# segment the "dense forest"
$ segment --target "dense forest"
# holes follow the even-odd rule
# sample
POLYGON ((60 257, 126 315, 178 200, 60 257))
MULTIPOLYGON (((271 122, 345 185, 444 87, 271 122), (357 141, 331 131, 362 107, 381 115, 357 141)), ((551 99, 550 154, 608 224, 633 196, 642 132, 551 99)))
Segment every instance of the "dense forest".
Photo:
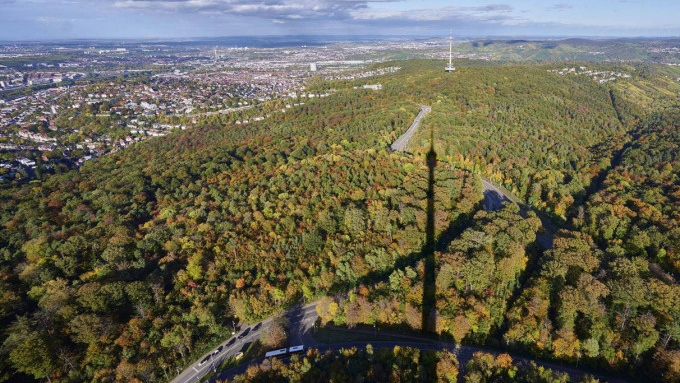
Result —
MULTIPOLYGON (((2 249, 2 320, 7 322, 4 365, 39 378, 108 381, 121 378, 120 371, 132 368, 139 379, 164 379, 173 365, 189 362, 210 338, 224 333, 232 318, 249 321, 264 317, 295 300, 345 289, 363 277, 389 272, 397 261, 419 252, 423 241, 427 172, 424 159, 387 152, 384 147, 412 120, 418 107, 382 101, 373 93, 350 91, 320 105, 305 105, 297 115, 254 128, 227 126, 204 127, 144 143, 85 165, 80 170, 49 178, 44 182, 4 191, 2 249)), ((481 197, 481 184, 469 173, 441 166, 436 173, 437 220, 448 222, 474 209, 481 197)))
MULTIPOLYGON (((544 67, 506 67, 502 72, 494 68, 462 68, 455 78, 445 78, 438 85, 437 100, 427 125, 433 129, 438 140, 438 150, 443 158, 455 165, 482 174, 506 187, 529 204, 554 213, 558 217, 563 218, 574 200, 582 197, 586 188, 608 160, 609 153, 590 149, 595 145, 624 133, 629 129, 628 122, 619 120, 613 107, 609 91, 587 78, 579 77, 573 78, 545 72, 544 67), (543 82, 535 81, 543 76, 543 82)), ((428 136, 422 131, 420 145, 427 148, 428 136)))
MULTIPOLYGON (((467 337, 482 342, 502 325, 508 300, 519 286, 519 276, 526 268, 528 261, 527 246, 535 242, 540 220, 532 213, 525 219, 520 216, 517 205, 510 205, 498 212, 479 211, 472 219, 468 227, 441 252, 435 253, 436 277, 436 312, 427 313, 428 322, 434 323, 437 331, 449 334, 459 343, 467 337)), ((346 324, 351 327, 359 323, 388 325, 392 326, 407 325, 411 328, 420 329, 422 325, 420 309, 423 303, 425 265, 422 260, 415 266, 396 270, 390 274, 388 279, 370 286, 360 285, 356 292, 351 292, 346 296, 338 294, 333 297, 322 298, 316 308, 323 322, 332 321, 336 324, 346 324)))
POLYGON ((540 271, 530 289, 526 290, 519 306, 508 314, 513 328, 505 337, 511 341, 519 342, 566 359, 591 358, 610 366, 624 367, 632 361, 639 362, 643 355, 649 357, 668 382, 680 379, 678 346, 680 342, 680 287, 677 282, 679 268, 678 190, 678 157, 680 117, 678 106, 655 112, 642 120, 631 134, 633 138, 608 171, 600 187, 574 217, 574 231, 562 231, 557 235, 554 248, 544 257, 540 271), (551 338, 552 346, 534 337, 527 338, 527 327, 519 322, 532 323, 530 332, 551 338), (543 309, 529 309, 532 305, 543 309))
MULTIPOLYGON (((383 90, 354 89, 361 81, 315 82, 309 91, 331 94, 246 126, 233 124, 222 116, 201 118, 192 129, 146 141, 89 162, 77 170, 24 184, 6 185, 0 192, 0 329, 4 340, 0 349, 0 379, 48 379, 54 382, 167 381, 230 330, 232 319, 249 322, 264 318, 297 301, 318 299, 321 320, 351 327, 366 322, 423 331, 423 324, 457 342, 500 344, 546 358, 585 363, 639 379, 650 378, 671 382, 680 379, 679 205, 680 185, 677 84, 666 79, 668 68, 643 65, 596 64, 607 70, 626 71, 631 77, 604 84, 584 76, 557 74, 549 70, 579 64, 504 65, 463 61, 454 74, 444 74, 436 61, 399 62, 402 70, 379 77, 383 90), (512 190, 526 205, 509 204, 498 212, 483 211, 480 174, 512 190), (413 154, 389 152, 388 145, 407 129, 422 104, 433 106, 411 146, 413 154), (429 213, 434 216, 434 279, 428 283, 424 250, 429 213), (543 252, 536 236, 549 234, 539 218, 551 217, 558 228, 552 248, 543 252), (428 163, 423 155, 432 146, 439 157, 433 172, 432 212, 428 212, 428 163), (423 314, 425 290, 434 291, 435 305, 423 314)), ((313 352, 291 363, 236 379, 285 380, 303 374, 348 373, 391 374, 391 366, 401 363, 413 379, 421 374, 411 361, 420 351, 403 349, 368 353, 362 349, 335 356, 313 352)), ((512 362, 480 356, 477 376, 469 365, 465 381, 506 381, 492 375, 527 374, 526 381, 568 381, 547 372, 513 367, 512 362)), ((436 357, 457 375, 455 356, 442 354, 436 357)), ((394 381, 413 381, 406 375, 394 381)))

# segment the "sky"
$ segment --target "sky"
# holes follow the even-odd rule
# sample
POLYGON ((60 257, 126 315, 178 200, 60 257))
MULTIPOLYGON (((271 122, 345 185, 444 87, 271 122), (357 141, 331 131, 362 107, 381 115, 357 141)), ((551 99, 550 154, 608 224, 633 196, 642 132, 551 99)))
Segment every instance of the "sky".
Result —
POLYGON ((444 0, 0 0, 0 40, 22 40, 102 38, 178 38, 224 36, 291 35, 398 35, 431 37, 447 36, 452 29, 454 37, 512 36, 655 37, 680 36, 680 0, 559 0, 555 1, 517 0, 496 1, 444 0))

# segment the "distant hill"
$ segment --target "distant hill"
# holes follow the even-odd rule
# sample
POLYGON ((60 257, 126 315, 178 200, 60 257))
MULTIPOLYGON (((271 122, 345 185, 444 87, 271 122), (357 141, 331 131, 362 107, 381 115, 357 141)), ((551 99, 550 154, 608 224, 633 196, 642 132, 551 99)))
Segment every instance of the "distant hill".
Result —
POLYGON ((680 39, 596 39, 571 38, 560 40, 505 40, 501 39, 489 40, 475 40, 469 43, 460 44, 455 46, 455 51, 460 54, 465 54, 503 61, 522 61, 526 60, 539 61, 561 61, 565 60, 604 61, 624 61, 670 63, 680 63, 680 39))

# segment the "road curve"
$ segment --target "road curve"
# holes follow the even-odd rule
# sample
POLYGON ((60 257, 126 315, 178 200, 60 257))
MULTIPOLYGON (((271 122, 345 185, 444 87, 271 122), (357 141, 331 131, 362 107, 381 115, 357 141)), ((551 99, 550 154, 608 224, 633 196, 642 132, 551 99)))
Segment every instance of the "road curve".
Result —
MULTIPOLYGON (((484 177, 480 177, 483 185, 484 201, 484 209, 487 211, 496 211, 501 209, 504 203, 511 202, 518 204, 523 215, 532 208, 526 205, 519 199, 506 190, 496 186, 484 177)), ((552 248, 554 235, 557 231, 557 227, 550 219, 540 212, 536 211, 538 217, 541 221, 544 232, 537 234, 537 242, 544 251, 552 248)))
MULTIPOLYGON (((318 317, 316 310, 316 302, 305 305, 298 304, 288 309, 283 315, 289 320, 289 344, 294 345, 303 344, 306 349, 312 347, 323 351, 328 350, 337 351, 341 349, 353 347, 362 348, 371 343, 375 348, 382 347, 407 346, 427 350, 441 350, 446 349, 454 352, 462 366, 465 366, 475 352, 481 351, 494 354, 498 354, 504 351, 480 347, 439 342, 430 338, 413 335, 391 334, 387 332, 381 332, 382 335, 391 335, 402 340, 394 341, 360 341, 331 344, 319 344, 312 336, 312 329, 318 317)), ((195 383, 199 381, 221 363, 224 359, 236 355, 245 345, 258 339, 262 330, 266 329, 273 317, 262 321, 261 327, 255 331, 251 331, 241 339, 236 338, 235 342, 229 346, 225 346, 221 353, 212 360, 199 367, 198 361, 173 380, 172 383, 195 383)), ((221 372, 209 380, 215 382, 220 380, 231 379, 236 375, 245 373, 249 366, 262 363, 265 358, 260 357, 221 372)), ((586 371, 554 363, 533 360, 538 365, 558 371, 567 373, 574 378, 579 378, 588 372, 586 371)), ((350 330, 345 331, 356 333, 364 333, 369 337, 374 335, 374 331, 350 330)), ((523 358, 510 354, 515 361, 527 363, 533 359, 523 358)), ((625 381, 603 378, 609 383, 625 383, 625 381)), ((242 325, 244 332, 246 327, 252 330, 253 326, 242 325)))
POLYGON ((483 191, 484 197, 484 209, 487 211, 495 211, 500 210, 505 202, 511 202, 510 198, 504 194, 501 190, 486 180, 482 178, 483 191))
POLYGON ((420 124, 423 117, 428 114, 431 110, 430 106, 422 105, 419 113, 407 131, 394 142, 391 146, 391 151, 399 151, 403 152, 407 149, 409 142, 417 130, 420 124))
MULTIPOLYGON (((397 334, 382 333, 382 335, 393 335, 404 339, 397 341, 358 341, 319 345, 315 347, 322 353, 329 351, 335 352, 353 347, 364 348, 369 344, 376 348, 392 348, 396 346, 417 348, 422 351, 435 350, 447 350, 453 352, 463 369, 472 358, 475 352, 483 352, 495 355, 505 352, 483 347, 458 345, 453 343, 441 342, 428 338, 413 336, 405 336, 397 334)), ((575 382, 590 372, 556 363, 546 362, 510 355, 516 363, 527 364, 533 361, 539 366, 552 369, 554 371, 568 374, 575 382)), ((244 374, 250 366, 260 364, 267 358, 261 357, 224 371, 210 380, 211 383, 228 379, 232 379, 237 375, 244 374)), ((623 380, 609 378, 590 373, 594 376, 604 382, 615 383, 627 383, 623 380)), ((350 332, 365 332, 369 337, 373 335, 373 332, 346 330, 350 332)))

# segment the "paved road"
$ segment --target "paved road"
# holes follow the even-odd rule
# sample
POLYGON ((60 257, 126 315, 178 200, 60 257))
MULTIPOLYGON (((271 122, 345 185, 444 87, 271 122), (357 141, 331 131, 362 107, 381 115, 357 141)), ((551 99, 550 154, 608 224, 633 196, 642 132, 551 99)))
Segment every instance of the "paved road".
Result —
MULTIPOLYGON (((184 371, 171 381, 171 383, 195 383, 209 373, 214 371, 225 359, 235 356, 239 353, 244 346, 259 339, 260 335, 263 330, 267 329, 273 318, 269 318, 262 321, 258 329, 254 329, 256 324, 249 325, 245 324, 241 324, 241 330, 234 336, 229 335, 227 339, 220 344, 223 348, 221 352, 215 355, 212 355, 213 350, 200 358, 184 371), (212 356, 204 364, 199 366, 200 361, 204 360, 207 356, 212 356), (237 337, 247 331, 247 334, 240 339, 237 337)), ((303 344, 307 347, 312 347, 318 344, 311 335, 311 330, 318 316, 316 312, 316 302, 304 306, 300 305, 293 306, 284 313, 289 322, 289 342, 293 345, 303 344)), ((250 364, 242 364, 247 367, 250 364)))
POLYGON ((288 319, 289 325, 289 342, 291 346, 296 345, 305 345, 305 347, 315 346, 319 344, 312 336, 312 329, 318 317, 316 310, 316 303, 312 303, 304 306, 300 304, 289 308, 284 315, 288 319))
MULTIPOLYGON (((509 202, 517 203, 520 207, 520 211, 523 216, 531 208, 523 203, 516 197, 507 191, 497 187, 489 181, 482 177, 482 181, 484 197, 484 209, 487 211, 496 211, 501 209, 504 203, 509 202)), ((543 229, 542 233, 537 234, 537 241, 543 250, 551 249, 553 244, 553 238, 557 228, 551 220, 539 212, 536 213, 542 223, 543 229)))
POLYGON ((486 180, 482 179, 483 190, 484 196, 484 209, 487 211, 495 211, 500 210, 505 202, 511 202, 510 198, 504 194, 501 190, 486 180))
MULTIPOLYGON (((402 340, 389 341, 360 341, 346 342, 326 345, 322 344, 315 346, 322 353, 329 351, 337 351, 354 347, 361 349, 370 344, 375 348, 392 348, 395 346, 417 348, 424 351, 431 350, 447 350, 453 352, 463 369, 472 358, 475 352, 483 352, 497 355, 504 352, 483 347, 469 346, 463 346, 451 343, 441 342, 427 338, 394 334, 397 337, 402 338, 402 340)), ((573 381, 577 381, 589 372, 555 363, 545 362, 511 355, 515 363, 527 365, 533 361, 537 365, 552 369, 554 371, 561 372, 569 374, 573 381)), ((266 358, 261 357, 223 372, 210 380, 211 383, 222 380, 231 379, 237 375, 244 374, 249 366, 261 364, 266 358)), ((626 383, 626 380, 615 379, 604 377, 596 374, 592 374, 602 382, 617 383, 626 383)), ((367 337, 371 337, 374 332, 368 331, 345 330, 354 333, 366 333, 367 337)), ((280 359, 286 362, 288 358, 284 357, 280 359)), ((382 333, 382 335, 387 335, 390 333, 382 333)))
POLYGON ((242 330, 234 336, 231 336, 219 345, 224 348, 220 353, 211 356, 203 365, 199 365, 200 361, 211 355, 214 350, 206 354, 171 381, 171 383, 196 383, 207 374, 216 370, 223 360, 236 355, 242 349, 245 344, 250 343, 258 339, 262 329, 266 328, 271 321, 271 318, 263 322, 258 330, 252 331, 253 326, 247 325, 241 325, 242 330), (238 335, 248 330, 248 334, 241 339, 238 339, 238 335))
POLYGON ((390 146, 393 151, 406 151, 410 140, 413 136, 417 130, 420 124, 422 118, 431 111, 431 106, 421 106, 421 110, 407 131, 401 136, 390 146))
POLYGON ((249 105, 240 107, 233 108, 229 108, 216 111, 200 113, 185 115, 189 117, 210 116, 220 114, 229 114, 235 112, 247 110, 251 109, 255 107, 254 105, 249 105))
MULTIPOLYGON (((463 346, 450 343, 439 342, 431 338, 382 332, 381 335, 391 335, 401 340, 387 341, 365 341, 345 342, 333 344, 320 344, 312 336, 312 329, 318 316, 316 312, 316 302, 306 305, 297 305, 287 310, 283 315, 289 320, 289 344, 294 345, 303 344, 306 349, 312 347, 316 348, 323 352, 327 350, 337 351, 341 349, 354 347, 363 348, 370 343, 374 348, 393 347, 397 345, 418 348, 422 350, 441 350, 446 349, 454 352, 462 366, 466 365, 475 352, 481 351, 494 354, 502 353, 502 351, 473 346, 463 346)), ((224 350, 202 366, 198 367, 198 361, 172 381, 172 383, 196 383, 213 369, 213 361, 215 367, 228 357, 236 355, 247 343, 252 342, 259 338, 259 334, 271 323, 272 317, 262 322, 261 327, 255 331, 251 331, 241 340, 236 339, 232 345, 226 346, 224 350)), ((222 372, 210 379, 210 383, 220 380, 230 379, 237 375, 245 373, 249 366, 262 363, 266 358, 260 357, 222 372)), ((539 361, 534 361, 539 365, 558 371, 567 373, 577 380, 587 372, 559 364, 539 361)), ((374 331, 345 330, 352 333, 365 333, 368 339, 374 335, 374 331)), ((530 363, 531 359, 513 356, 515 362, 530 363)), ((598 377, 603 381, 614 383, 623 383, 626 381, 609 379, 598 377)), ((254 326, 243 326, 241 333, 254 326)), ((229 342, 225 341, 223 345, 229 342)))

